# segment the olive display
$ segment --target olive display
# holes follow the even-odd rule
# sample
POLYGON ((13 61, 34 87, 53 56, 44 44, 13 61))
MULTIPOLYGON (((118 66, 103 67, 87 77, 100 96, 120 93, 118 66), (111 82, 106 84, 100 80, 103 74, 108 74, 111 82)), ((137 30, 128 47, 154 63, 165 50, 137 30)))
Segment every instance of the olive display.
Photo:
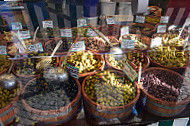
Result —
POLYGON ((183 46, 184 42, 184 39, 182 37, 178 38, 179 34, 155 34, 154 36, 153 34, 153 38, 157 37, 161 37, 162 39, 162 43, 163 45, 174 46, 183 46))
POLYGON ((85 92, 89 98, 98 104, 105 106, 115 107, 118 106, 122 106, 127 104, 135 98, 136 94, 136 90, 131 81, 127 79, 117 73, 116 73, 109 71, 103 71, 105 72, 98 73, 94 75, 89 77, 86 81, 85 86, 84 88, 85 92))
POLYGON ((134 30, 138 30, 146 32, 146 31, 150 31, 154 30, 150 28, 152 27, 148 27, 142 24, 133 23, 132 28, 130 29, 134 30))
POLYGON ((75 81, 71 78, 67 81, 63 83, 59 83, 55 80, 44 80, 44 78, 40 77, 33 81, 28 85, 24 94, 23 93, 23 97, 29 105, 33 108, 41 110, 55 110, 67 105, 72 101, 74 100, 78 92, 78 87, 75 81))
POLYGON ((162 65, 170 67, 183 67, 187 64, 188 58, 185 54, 185 52, 183 51, 178 51, 175 47, 163 46, 161 44, 161 46, 153 48, 151 52, 149 52, 149 56, 150 56, 152 60, 162 65))
POLYGON ((112 54, 108 54, 108 58, 107 58, 110 64, 115 67, 119 69, 123 69, 126 63, 126 62, 130 62, 131 64, 134 68, 134 69, 138 70, 140 62, 142 63, 142 68, 146 66, 148 64, 145 62, 145 58, 146 58, 144 54, 142 53, 144 52, 138 52, 134 53, 130 52, 130 53, 125 54, 121 56, 116 55, 112 54))
POLYGON ((5 70, 9 67, 11 62, 8 58, 11 58, 8 56, 4 55, 0 55, 0 72, 1 72, 5 70))
POLYGON ((36 36, 38 37, 36 38, 44 38, 42 37, 49 38, 53 38, 59 36, 59 29, 57 28, 48 28, 50 27, 42 29, 42 31, 38 30, 40 31, 38 31, 36 36))
POLYGON ((150 71, 146 72, 141 75, 141 82, 143 85, 143 87, 147 92, 155 97, 165 101, 174 102, 179 102, 187 98, 188 98, 189 94, 188 90, 189 90, 187 85, 183 78, 173 73, 169 72, 165 71, 167 70, 161 70, 157 69, 153 71, 150 71))
POLYGON ((13 39, 11 35, 11 32, 8 32, 4 31, 4 35, 3 40, 6 41, 12 41, 13 39))
POLYGON ((87 30, 89 28, 85 27, 76 27, 72 29, 73 38, 74 37, 78 36, 83 37, 88 37, 86 36, 87 30))
POLYGON ((120 33, 120 27, 122 26, 116 25, 104 25, 106 26, 101 26, 98 28, 100 32, 102 32, 104 35, 109 36, 119 37, 120 33))
POLYGON ((19 89, 19 85, 16 86, 16 88, 9 90, 2 87, 1 86, 0 84, 0 109, 4 107, 8 104, 18 95, 19 89))
POLYGON ((67 58, 67 62, 71 62, 76 65, 74 66, 77 68, 79 68, 79 74, 82 73, 90 72, 96 70, 101 67, 103 63, 101 59, 96 59, 95 55, 89 51, 86 52, 82 51, 78 51, 80 52, 75 52, 70 56, 67 58))

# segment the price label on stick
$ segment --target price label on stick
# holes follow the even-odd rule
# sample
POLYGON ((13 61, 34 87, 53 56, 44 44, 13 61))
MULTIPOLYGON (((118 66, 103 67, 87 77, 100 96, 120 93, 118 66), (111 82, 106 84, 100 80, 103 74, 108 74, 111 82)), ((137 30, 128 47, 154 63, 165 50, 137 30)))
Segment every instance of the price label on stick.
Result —
POLYGON ((29 30, 25 30, 27 31, 18 31, 18 35, 20 39, 27 39, 31 38, 29 30))
POLYGON ((72 37, 72 29, 60 29, 61 37, 72 37))
POLYGON ((95 33, 97 32, 93 32, 95 31, 90 28, 87 29, 87 34, 85 35, 92 37, 94 37, 99 36, 95 33))
POLYGON ((43 24, 43 28, 53 28, 53 21, 43 21, 42 24, 43 24))
POLYGON ((134 49, 134 46, 135 40, 126 39, 122 39, 121 46, 121 48, 128 49, 134 49))
POLYGON ((166 33, 167 25, 158 25, 157 29, 157 33, 166 33))
POLYGON ((160 37, 156 37, 151 40, 151 45, 150 46, 151 48, 160 46, 162 43, 162 38, 160 37))
POLYGON ((135 22, 140 23, 145 23, 145 16, 136 16, 135 22))
POLYGON ((22 28, 22 23, 20 22, 14 22, 12 23, 11 24, 12 30, 21 30, 22 28))
POLYGON ((42 43, 38 43, 36 44, 30 45, 29 44, 28 49, 30 53, 35 52, 39 52, 37 51, 42 52, 44 51, 43 48, 42 43))
POLYGON ((109 15, 106 19, 107 24, 115 24, 115 17, 110 16, 109 15))
POLYGON ((76 42, 71 51, 73 52, 76 51, 84 51, 85 49, 85 41, 80 41, 76 42))
POLYGON ((125 35, 129 34, 129 26, 124 26, 126 27, 122 27, 121 30, 121 38, 124 34, 125 35))
POLYGON ((81 18, 83 19, 78 19, 77 22, 77 27, 80 27, 87 26, 87 23, 86 18, 81 18))
POLYGON ((6 46, 0 46, 0 55, 7 55, 6 46))
POLYGON ((169 21, 169 16, 161 16, 160 21, 160 23, 168 23, 169 21))
POLYGON ((127 76, 132 82, 136 79, 138 75, 136 71, 130 66, 128 62, 126 62, 126 65, 125 65, 123 70, 124 72, 127 76))
POLYGON ((67 62, 66 65, 66 70, 73 78, 77 78, 78 80, 79 76, 79 68, 74 67, 74 64, 70 62, 67 62))

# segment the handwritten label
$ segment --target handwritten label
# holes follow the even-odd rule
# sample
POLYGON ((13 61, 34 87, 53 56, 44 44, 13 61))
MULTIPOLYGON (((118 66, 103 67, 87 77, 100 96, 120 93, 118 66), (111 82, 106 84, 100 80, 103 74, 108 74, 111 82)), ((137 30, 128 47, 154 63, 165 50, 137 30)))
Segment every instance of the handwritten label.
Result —
POLYGON ((135 22, 140 23, 145 23, 145 16, 136 16, 136 18, 135 22))
POLYGON ((134 46, 135 40, 126 39, 122 39, 121 46, 121 48, 130 49, 134 49, 134 46))
POLYGON ((73 52, 76 51, 84 51, 85 49, 85 41, 80 41, 76 42, 76 43, 73 47, 71 51, 73 52))
POLYGON ((124 34, 125 35, 129 34, 129 26, 124 26, 126 27, 122 27, 121 30, 121 38, 124 34))
POLYGON ((167 28, 167 25, 158 25, 157 29, 157 33, 165 33, 167 28))
POLYGON ((162 44, 162 38, 160 37, 156 37, 151 40, 151 45, 150 46, 151 48, 159 46, 162 44))
POLYGON ((29 30, 25 30, 27 31, 18 31, 18 35, 20 39, 27 39, 31 38, 29 30))
POLYGON ((42 52, 44 51, 43 48, 42 43, 36 43, 38 44, 28 45, 28 49, 30 53, 35 52, 39 52, 37 51, 42 52))
POLYGON ((80 27, 87 26, 87 22, 86 18, 81 18, 83 19, 78 19, 77 22, 77 27, 80 27))
POLYGON ((72 37, 72 29, 60 29, 61 37, 72 37))
POLYGON ((43 24, 43 28, 53 28, 53 21, 43 21, 42 24, 43 24))
POLYGON ((7 55, 6 46, 0 46, 0 55, 7 55))
POLYGON ((22 23, 20 22, 14 22, 12 23, 11 24, 12 30, 21 30, 22 28, 22 23))
POLYGON ((95 33, 97 32, 93 32, 95 31, 90 28, 87 29, 87 34, 85 35, 92 37, 99 36, 95 33))
POLYGON ((115 17, 107 17, 106 20, 107 24, 115 24, 115 17))
POLYGON ((126 62, 126 65, 125 65, 123 70, 124 72, 127 76, 132 82, 136 79, 138 75, 136 71, 130 66, 128 62, 126 62))
POLYGON ((169 21, 169 16, 161 16, 160 23, 168 23, 169 21))
POLYGON ((66 65, 66 70, 73 78, 77 78, 78 80, 79 76, 79 68, 74 67, 74 64, 70 62, 67 62, 66 65))

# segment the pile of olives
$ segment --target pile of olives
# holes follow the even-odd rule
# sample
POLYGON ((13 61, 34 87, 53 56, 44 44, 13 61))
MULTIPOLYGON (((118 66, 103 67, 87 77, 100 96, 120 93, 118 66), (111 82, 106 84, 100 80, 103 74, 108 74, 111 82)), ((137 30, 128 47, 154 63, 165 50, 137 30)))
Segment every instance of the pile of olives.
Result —
POLYGON ((94 75, 89 77, 86 81, 85 86, 84 88, 85 92, 89 98, 98 104, 105 106, 108 106, 113 107, 126 105, 134 99, 136 95, 136 90, 132 83, 127 79, 117 73, 112 72, 108 71, 103 71, 105 72, 98 73, 94 75))
POLYGON ((75 52, 70 56, 67 58, 67 62, 71 62, 76 65, 74 66, 77 68, 79 68, 79 74, 82 73, 90 72, 96 70, 102 66, 103 62, 101 59, 96 58, 95 54, 94 56, 90 51, 84 52, 83 50, 82 52, 78 51, 80 52, 75 52))
POLYGON ((0 64, 1 68, 0 66, 0 72, 1 72, 8 68, 11 62, 9 62, 11 61, 7 59, 11 57, 4 55, 0 55, 0 64))
POLYGON ((184 51, 178 51, 175 47, 163 46, 158 46, 160 47, 153 48, 151 52, 149 52, 149 56, 150 56, 152 60, 162 65, 170 67, 183 67, 187 64, 188 58, 187 56, 186 56, 184 51))

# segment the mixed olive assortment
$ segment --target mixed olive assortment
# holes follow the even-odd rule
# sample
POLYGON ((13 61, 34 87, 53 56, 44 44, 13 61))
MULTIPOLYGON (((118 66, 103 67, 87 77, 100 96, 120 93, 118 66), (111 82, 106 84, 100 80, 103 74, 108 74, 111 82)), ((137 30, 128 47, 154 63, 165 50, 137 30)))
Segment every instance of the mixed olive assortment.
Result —
POLYGON ((116 73, 109 71, 103 71, 105 72, 98 73, 94 75, 89 77, 86 81, 85 86, 84 88, 85 92, 89 98, 98 104, 105 106, 108 106, 113 107, 126 105, 134 99, 136 95, 136 90, 131 81, 116 73))
POLYGON ((8 104, 18 95, 19 89, 19 85, 16 86, 16 88, 10 90, 3 88, 0 84, 0 109, 4 107, 8 104))
POLYGON ((0 72, 4 71, 5 70, 9 67, 11 62, 9 61, 11 60, 7 59, 11 57, 4 55, 0 55, 0 72))
POLYGON ((106 26, 102 26, 98 28, 100 32, 101 32, 105 35, 107 36, 111 36, 118 37, 120 34, 120 27, 122 26, 116 25, 104 25, 106 26))
POLYGON ((74 100, 78 92, 78 87, 75 81, 72 79, 71 78, 67 81, 63 83, 58 83, 58 81, 54 80, 45 80, 44 78, 40 77, 33 81, 28 85, 24 94, 23 93, 23 97, 29 105, 33 108, 41 110, 55 110, 67 105, 73 100, 74 100))
POLYGON ((40 30, 38 31, 36 36, 38 37, 36 38, 44 38, 42 37, 49 38, 53 38, 59 36, 59 29, 57 28, 48 28, 50 27, 44 29, 43 28, 41 32, 40 30))
POLYGON ((83 51, 79 52, 81 51, 77 52, 71 53, 73 54, 69 56, 67 60, 67 62, 70 62, 76 65, 74 66, 77 68, 79 68, 79 74, 82 73, 90 72, 96 70, 102 66, 103 62, 101 59, 102 58, 96 58, 96 56, 102 56, 100 55, 95 55, 89 51, 85 52, 83 51))
POLYGON ((125 54, 121 56, 120 55, 118 56, 119 55, 109 54, 107 56, 108 58, 107 59, 111 65, 119 69, 123 69, 126 63, 126 62, 130 62, 130 63, 133 67, 135 70, 139 70, 138 69, 141 61, 142 67, 142 68, 146 66, 147 64, 146 60, 144 60, 148 57, 144 57, 146 56, 142 53, 144 52, 138 52, 134 53, 130 52, 130 53, 125 54))
POLYGON ((161 44, 161 46, 153 48, 151 52, 149 52, 149 56, 150 56, 152 60, 162 65, 170 67, 183 67, 187 64, 188 58, 184 51, 178 51, 175 47, 163 46, 161 44))
POLYGON ((176 74, 169 72, 168 72, 165 70, 156 69, 152 71, 148 71, 142 74, 141 81, 143 85, 143 87, 147 92, 155 97, 165 101, 174 102, 179 102, 183 100, 184 100, 189 97, 188 87, 186 83, 183 78, 176 74))

